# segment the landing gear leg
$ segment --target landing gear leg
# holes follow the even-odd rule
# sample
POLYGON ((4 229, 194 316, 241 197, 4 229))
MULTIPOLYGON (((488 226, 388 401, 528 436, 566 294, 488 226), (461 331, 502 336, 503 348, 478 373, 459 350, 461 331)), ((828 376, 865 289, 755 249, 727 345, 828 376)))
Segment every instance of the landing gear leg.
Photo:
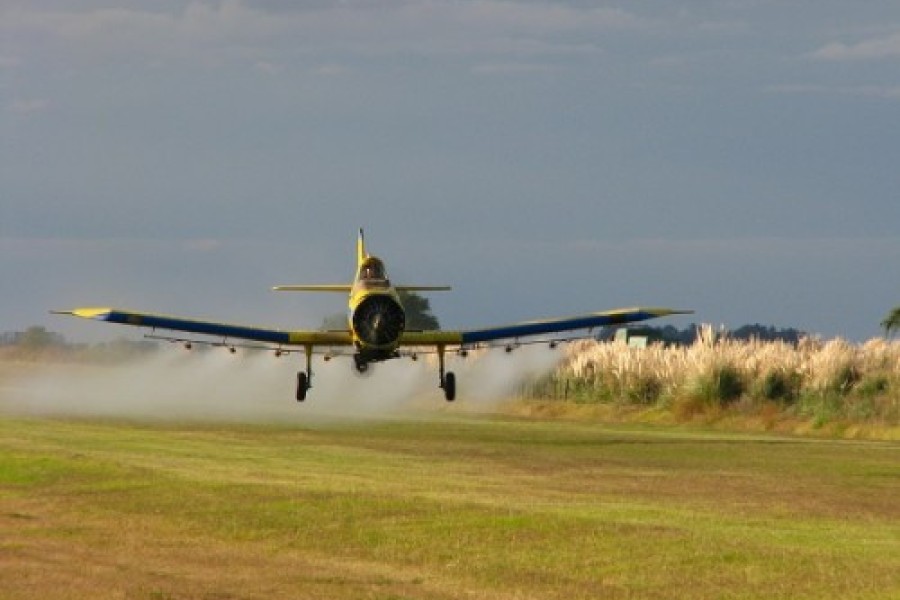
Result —
POLYGON ((456 392, 456 385, 455 374, 452 372, 445 372, 445 347, 439 344, 437 351, 439 362, 439 387, 443 389, 446 401, 451 402, 455 400, 456 392))
POLYGON ((306 362, 306 370, 298 372, 297 381, 296 400, 299 402, 303 402, 306 398, 307 392, 312 386, 312 369, 311 365, 312 361, 312 346, 305 346, 306 362))

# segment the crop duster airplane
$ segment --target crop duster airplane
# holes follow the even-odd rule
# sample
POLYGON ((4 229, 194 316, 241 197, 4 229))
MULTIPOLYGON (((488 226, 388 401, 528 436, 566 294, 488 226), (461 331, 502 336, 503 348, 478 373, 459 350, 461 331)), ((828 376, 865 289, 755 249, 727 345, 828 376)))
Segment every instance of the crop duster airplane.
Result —
POLYGON ((296 399, 303 402, 312 386, 312 357, 314 353, 324 354, 326 360, 337 354, 352 354, 356 370, 362 374, 373 363, 405 356, 416 358, 420 351, 436 351, 439 367, 439 384, 448 402, 456 398, 456 379, 454 373, 445 371, 445 352, 454 350, 464 357, 469 349, 486 346, 503 339, 507 352, 520 343, 548 342, 553 347, 557 342, 587 337, 590 330, 596 327, 622 324, 675 314, 688 314, 692 312, 662 308, 629 308, 487 328, 455 331, 445 330, 408 330, 399 291, 447 291, 449 286, 392 285, 382 260, 366 253, 363 232, 360 228, 357 246, 357 272, 352 284, 324 285, 285 285, 273 287, 277 291, 336 292, 349 294, 349 316, 347 329, 326 331, 305 330, 285 331, 168 316, 110 308, 78 308, 54 313, 159 330, 170 330, 215 337, 216 341, 152 335, 146 337, 184 343, 188 349, 194 343, 228 347, 233 353, 237 345, 229 340, 248 340, 257 344, 246 347, 271 349, 278 355, 291 352, 305 352, 306 368, 298 373, 296 399), (580 335, 562 339, 558 338, 535 339, 535 337, 581 330, 586 332, 580 335))

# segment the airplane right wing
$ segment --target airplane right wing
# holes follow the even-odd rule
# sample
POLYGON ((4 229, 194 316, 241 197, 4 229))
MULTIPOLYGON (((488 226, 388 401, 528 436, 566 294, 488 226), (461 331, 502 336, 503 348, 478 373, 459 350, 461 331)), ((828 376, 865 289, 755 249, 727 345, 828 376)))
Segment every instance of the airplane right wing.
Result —
POLYGON ((598 327, 623 324, 677 314, 692 314, 693 311, 664 308, 652 308, 634 307, 560 318, 532 321, 479 329, 455 331, 440 331, 404 332, 400 342, 401 346, 442 346, 457 345, 466 346, 499 340, 512 339, 571 331, 586 330, 598 327))
POLYGON ((525 322, 503 326, 465 331, 461 331, 462 343, 467 344, 553 333, 614 325, 618 325, 676 314, 690 314, 694 311, 688 311, 663 308, 647 308, 635 307, 561 318, 525 322))

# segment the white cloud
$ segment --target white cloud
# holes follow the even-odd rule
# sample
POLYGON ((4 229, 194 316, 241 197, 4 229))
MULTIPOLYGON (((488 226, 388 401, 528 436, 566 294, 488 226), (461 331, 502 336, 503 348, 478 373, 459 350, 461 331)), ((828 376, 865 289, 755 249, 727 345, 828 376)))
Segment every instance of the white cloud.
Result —
POLYGON ((866 60, 900 58, 900 31, 888 36, 866 40, 852 44, 837 42, 830 43, 813 52, 809 56, 815 59, 833 61, 866 60))
POLYGON ((12 56, 4 56, 0 55, 0 69, 13 69, 21 65, 21 61, 19 58, 12 56))
POLYGON ((351 71, 348 67, 338 64, 325 64, 316 68, 314 71, 317 75, 326 76, 339 76, 347 74, 351 71))
POLYGON ((490 0, 483 0, 469 3, 427 3, 423 5, 439 7, 443 18, 451 18, 462 24, 475 27, 513 29, 519 31, 541 32, 571 30, 589 30, 631 27, 638 23, 637 17, 623 10, 614 8, 584 8, 569 6, 556 2, 532 3, 490 0))
POLYGON ((552 65, 533 63, 488 63, 474 66, 471 72, 481 75, 515 75, 522 74, 551 73, 559 71, 563 68, 552 65))
POLYGON ((383 3, 351 2, 294 5, 276 14, 241 0, 228 0, 218 3, 196 0, 168 13, 150 4, 135 8, 109 8, 79 11, 64 4, 62 9, 42 10, 27 4, 17 8, 0 9, 0 31, 16 36, 27 47, 36 32, 62 43, 68 52, 94 60, 113 60, 122 53, 141 56, 148 61, 177 58, 210 62, 211 58, 250 57, 252 65, 273 64, 282 57, 335 52, 366 57, 400 53, 410 53, 446 56, 485 54, 550 55, 596 53, 592 40, 603 31, 639 27, 640 21, 635 15, 620 9, 571 6, 555 2, 516 2, 500 0, 457 2, 438 0, 383 3))
POLYGON ((33 99, 18 99, 13 101, 8 105, 8 109, 15 113, 25 115, 41 112, 47 110, 51 105, 50 100, 39 98, 33 99))
POLYGON ((764 90, 770 93, 785 94, 819 94, 840 95, 900 100, 900 86, 869 85, 849 86, 835 86, 815 84, 786 84, 769 86, 764 90))
POLYGON ((267 61, 258 61, 254 66, 255 69, 260 72, 269 75, 277 75, 283 70, 281 66, 267 61))
POLYGON ((682 68, 691 65, 691 59, 683 55, 668 55, 666 56, 660 56, 652 59, 648 62, 651 66, 663 68, 682 68))
POLYGON ((186 251, 204 253, 213 252, 221 249, 222 244, 219 240, 207 238, 199 238, 197 239, 190 239, 182 242, 182 246, 186 251))

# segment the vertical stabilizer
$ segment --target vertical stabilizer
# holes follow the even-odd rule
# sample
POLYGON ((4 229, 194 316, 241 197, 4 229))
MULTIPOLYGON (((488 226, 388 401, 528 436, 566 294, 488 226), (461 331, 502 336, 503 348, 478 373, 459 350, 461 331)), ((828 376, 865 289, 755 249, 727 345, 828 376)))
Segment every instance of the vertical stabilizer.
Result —
POLYGON ((359 228, 359 233, 357 247, 357 256, 358 260, 357 265, 359 269, 364 261, 368 256, 365 249, 364 236, 363 228, 359 228))

